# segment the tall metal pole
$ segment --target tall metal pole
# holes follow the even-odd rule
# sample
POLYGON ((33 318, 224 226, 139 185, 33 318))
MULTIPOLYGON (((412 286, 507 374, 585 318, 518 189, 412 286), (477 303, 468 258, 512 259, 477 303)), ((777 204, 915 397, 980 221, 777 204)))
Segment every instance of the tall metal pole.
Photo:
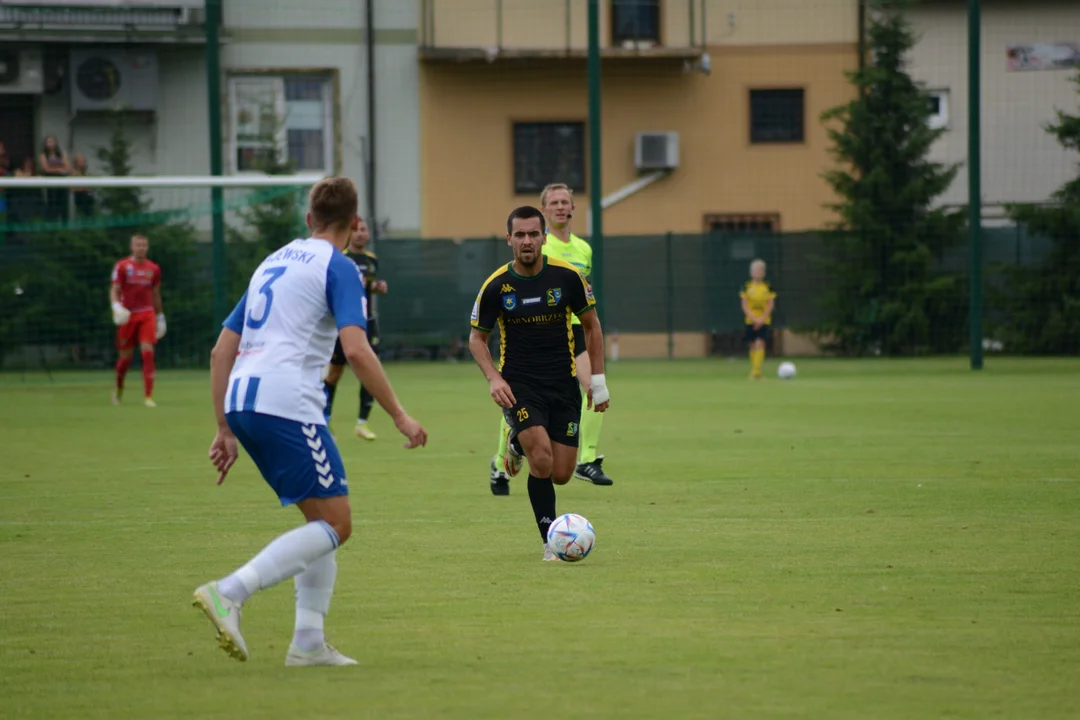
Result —
MULTIPOLYGON (((205 59, 207 78, 210 167, 210 175, 215 176, 223 175, 219 29, 222 18, 222 0, 205 0, 205 59)), ((211 189, 212 209, 213 307, 214 324, 223 322, 228 312, 225 240, 223 212, 223 190, 220 186, 211 189)))
POLYGON ((591 283, 598 302, 597 307, 598 317, 602 324, 604 315, 603 290, 603 238, 602 205, 603 193, 601 163, 602 159, 601 120, 601 63, 599 37, 599 0, 588 0, 588 56, 587 60, 588 94, 589 173, 588 188, 590 200, 590 235, 589 240, 593 253, 591 283))
POLYGON ((377 245, 379 230, 376 202, 377 196, 376 170, 376 89, 375 57, 374 0, 366 0, 365 15, 366 30, 365 34, 367 73, 367 175, 366 180, 367 188, 367 222, 372 239, 377 245))
POLYGON ((981 83, 980 75, 981 49, 980 37, 981 21, 980 0, 969 0, 968 11, 968 73, 969 137, 968 160, 969 210, 970 281, 969 314, 970 334, 969 338, 970 366, 972 370, 983 369, 982 337, 983 333, 982 306, 983 300, 982 271, 981 224, 981 83))

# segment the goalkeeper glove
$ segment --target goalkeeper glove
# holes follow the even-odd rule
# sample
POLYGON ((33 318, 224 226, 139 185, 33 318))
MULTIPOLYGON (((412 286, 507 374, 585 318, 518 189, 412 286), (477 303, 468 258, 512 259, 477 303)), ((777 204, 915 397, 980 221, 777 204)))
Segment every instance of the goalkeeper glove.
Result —
POLYGON ((157 315, 156 332, 156 339, 161 339, 166 333, 166 322, 164 313, 162 313, 157 315))
POLYGON ((123 307, 121 303, 117 302, 113 302, 111 306, 112 308, 113 318, 114 324, 120 326, 126 324, 130 318, 130 311, 123 307))
POLYGON ((604 374, 594 374, 591 378, 591 384, 592 398, 594 406, 610 401, 610 394, 606 384, 606 379, 604 374))

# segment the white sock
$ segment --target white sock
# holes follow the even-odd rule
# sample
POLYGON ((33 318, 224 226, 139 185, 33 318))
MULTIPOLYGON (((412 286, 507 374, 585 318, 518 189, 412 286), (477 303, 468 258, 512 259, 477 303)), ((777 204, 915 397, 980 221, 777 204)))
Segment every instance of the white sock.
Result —
POLYGON ((296 589, 296 614, 293 644, 301 650, 307 652, 318 650, 325 644, 324 621, 329 609, 337 572, 336 551, 331 551, 309 564, 305 570, 294 577, 296 589))
POLYGON ((332 527, 323 520, 312 522, 281 535, 268 545, 250 561, 231 575, 219 582, 219 589, 224 595, 235 602, 242 603, 256 591, 268 588, 300 573, 311 563, 334 550, 339 544, 338 536, 332 527))

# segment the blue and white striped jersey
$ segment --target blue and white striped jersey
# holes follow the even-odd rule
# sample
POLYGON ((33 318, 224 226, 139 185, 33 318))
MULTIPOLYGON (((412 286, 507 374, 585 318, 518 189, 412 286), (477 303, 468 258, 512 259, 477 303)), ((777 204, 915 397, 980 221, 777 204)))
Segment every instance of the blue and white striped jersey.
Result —
POLYGON ((309 238, 295 240, 267 257, 254 272, 246 292, 223 325, 241 335, 239 353, 230 376, 225 401, 225 413, 247 411, 276 416, 308 424, 325 425, 322 373, 331 356, 340 328, 352 325, 366 329, 366 302, 362 278, 358 267, 327 240, 309 238))

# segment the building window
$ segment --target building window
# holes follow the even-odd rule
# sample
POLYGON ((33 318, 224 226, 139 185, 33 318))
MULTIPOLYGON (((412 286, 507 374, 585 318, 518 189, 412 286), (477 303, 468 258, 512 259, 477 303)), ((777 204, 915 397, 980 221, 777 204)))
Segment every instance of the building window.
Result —
POLYGON ((334 163, 332 97, 332 83, 329 75, 290 74, 286 75, 242 75, 229 78, 231 130, 231 166, 234 173, 267 171, 275 161, 289 164, 295 172, 334 172, 334 163))
POLYGON ((750 90, 750 143, 796 143, 804 141, 804 89, 776 89, 774 90, 750 90))
POLYGON ((514 189, 516 194, 530 194, 539 193, 545 185, 554 182, 565 183, 576 192, 585 191, 585 124, 581 122, 529 122, 513 124, 514 189))
POLYGON ((927 98, 930 112, 928 120, 928 124, 931 129, 944 129, 949 127, 949 94, 948 90, 933 90, 928 92, 927 98))
POLYGON ((660 0, 612 0, 611 11, 612 40, 614 45, 639 41, 644 41, 658 44, 660 40, 660 0))
POLYGON ((735 233, 739 234, 754 233, 771 233, 778 232, 780 227, 780 214, 711 214, 705 216, 705 224, 707 232, 714 233, 735 233))

